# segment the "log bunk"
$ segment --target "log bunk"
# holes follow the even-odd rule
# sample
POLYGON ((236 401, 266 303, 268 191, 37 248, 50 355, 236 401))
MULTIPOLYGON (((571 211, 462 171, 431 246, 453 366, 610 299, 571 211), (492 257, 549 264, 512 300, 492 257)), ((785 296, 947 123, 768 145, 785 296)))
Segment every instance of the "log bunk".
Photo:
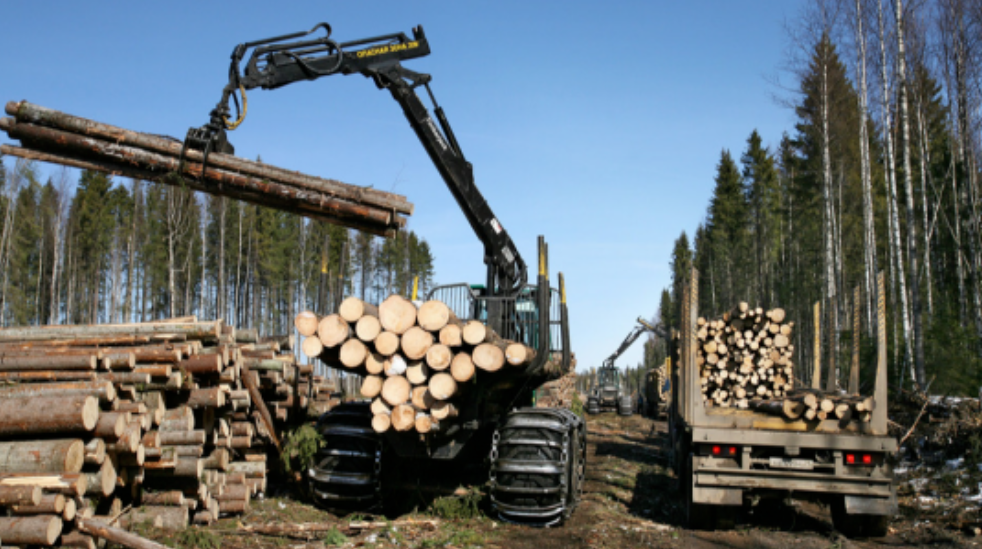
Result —
MULTIPOLYGON (((436 300, 428 301, 419 306, 399 295, 391 295, 377 307, 354 297, 345 298, 336 314, 321 316, 309 311, 302 312, 295 317, 295 326, 303 338, 301 345, 305 355, 318 358, 328 366, 362 376, 361 397, 371 400, 374 430, 381 433, 389 430, 424 433, 437 432, 450 426, 458 412, 460 398, 465 398, 470 388, 485 378, 510 369, 525 368, 533 362, 535 350, 523 344, 503 339, 478 320, 463 321, 457 318, 446 304, 436 300)), ((546 362, 546 371, 560 372, 561 358, 546 362)))
POLYGON ((0 145, 0 152, 13 156, 185 187, 215 195, 225 196, 384 236, 391 236, 406 223, 405 215, 412 215, 413 207, 404 196, 308 175, 229 155, 213 152, 205 159, 200 151, 183 149, 181 142, 170 137, 132 131, 82 118, 22 101, 6 103, 7 118, 0 118, 0 128, 12 139, 19 140, 22 146, 0 145))
POLYGON ((765 311, 761 308, 752 308, 744 301, 731 310, 714 319, 697 318, 696 361, 700 368, 701 395, 706 406, 713 407, 750 409, 794 420, 819 421, 827 419, 869 421, 875 405, 872 397, 861 397, 794 387, 793 345, 791 339, 795 322, 785 322, 786 313, 781 307, 765 311))
POLYGON ((312 366, 298 366, 292 353, 293 336, 259 337, 255 330, 236 329, 220 321, 202 321, 189 317, 167 321, 131 324, 60 326, 0 329, 0 530, 4 546, 53 545, 93 548, 100 533, 114 537, 114 527, 147 522, 161 528, 182 529, 190 523, 209 524, 223 515, 247 512, 252 497, 266 489, 267 453, 279 444, 277 433, 292 421, 304 419, 308 395, 324 401, 334 389, 312 373, 312 366), (133 505, 133 511, 119 516, 124 505, 133 505))

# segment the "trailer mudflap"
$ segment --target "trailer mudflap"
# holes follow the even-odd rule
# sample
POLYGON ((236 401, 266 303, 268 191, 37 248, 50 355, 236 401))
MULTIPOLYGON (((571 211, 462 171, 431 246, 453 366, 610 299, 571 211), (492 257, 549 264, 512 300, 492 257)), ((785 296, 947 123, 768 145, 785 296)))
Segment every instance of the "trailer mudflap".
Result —
POLYGON ((692 501, 695 503, 717 505, 731 505, 738 506, 743 504, 743 490, 739 489, 696 486, 693 486, 692 493, 692 501))
POLYGON ((895 493, 893 493, 887 498, 868 497, 849 495, 844 496, 845 509, 847 514, 893 516, 898 513, 898 506, 895 493))

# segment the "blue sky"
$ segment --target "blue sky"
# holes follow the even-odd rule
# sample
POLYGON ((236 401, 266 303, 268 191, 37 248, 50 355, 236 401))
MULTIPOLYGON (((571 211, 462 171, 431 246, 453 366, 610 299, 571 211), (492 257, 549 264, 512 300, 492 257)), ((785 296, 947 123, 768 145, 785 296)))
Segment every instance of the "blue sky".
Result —
MULTIPOLYGON (((4 28, 1 37, 0 101, 26 100, 48 107, 132 129, 182 138, 189 127, 204 124, 227 79, 229 55, 236 44, 307 29, 324 20, 333 26, 335 39, 344 41, 425 27, 432 55, 406 63, 411 70, 433 74, 432 87, 474 169, 477 184, 529 264, 534 264, 536 235, 544 234, 550 246, 550 268, 565 273, 569 297, 572 343, 581 369, 599 364, 616 349, 640 315, 651 318, 670 279, 668 263, 672 245, 682 230, 691 235, 704 215, 721 149, 728 148, 738 159, 754 127, 772 147, 793 124, 793 113, 773 100, 780 91, 770 82, 786 58, 785 19, 795 19, 801 0, 667 2, 512 2, 377 1, 373 2, 53 2, 4 1, 4 28)), ((361 76, 337 76, 249 94, 249 118, 230 136, 238 154, 304 172, 405 194, 417 207, 409 226, 428 240, 435 255, 437 282, 483 282, 482 248, 392 98, 361 76)), ((617 361, 620 366, 637 364, 641 356, 640 342, 617 361)))

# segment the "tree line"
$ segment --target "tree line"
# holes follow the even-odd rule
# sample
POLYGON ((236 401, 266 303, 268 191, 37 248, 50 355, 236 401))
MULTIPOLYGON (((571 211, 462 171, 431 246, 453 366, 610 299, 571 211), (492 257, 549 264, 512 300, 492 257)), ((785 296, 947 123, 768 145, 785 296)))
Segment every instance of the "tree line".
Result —
POLYGON ((74 324, 145 321, 193 315, 203 318, 221 318, 238 326, 258 328, 264 334, 289 333, 297 310, 309 309, 323 313, 334 309, 343 297, 352 294, 375 303, 391 293, 410 294, 415 276, 423 293, 434 283, 434 258, 426 241, 411 231, 401 231, 395 238, 387 239, 307 219, 289 213, 175 187, 134 180, 118 180, 99 172, 61 169, 43 183, 39 164, 22 160, 5 164, 0 156, 0 325, 74 324))
MULTIPOLYGON (((683 232, 677 240, 670 259, 674 283, 663 292, 656 318, 671 326, 678 326, 676 309, 685 275, 693 265, 699 270, 699 311, 706 316, 720 314, 742 301, 766 307, 784 307, 795 322, 796 376, 808 383, 813 362, 814 303, 820 306, 823 363, 847 364, 853 338, 860 338, 864 365, 875 363, 875 276, 882 271, 886 276, 888 353, 892 386, 955 394, 974 394, 982 382, 982 240, 979 154, 982 132, 982 2, 975 0, 819 0, 810 2, 788 29, 793 52, 788 60, 795 124, 770 148, 754 129, 738 159, 728 149, 721 152, 706 216, 691 239, 683 232), (861 333, 852 333, 853 290, 861 288, 861 333)), ((648 340, 644 367, 652 367, 665 352, 665 341, 648 340)))

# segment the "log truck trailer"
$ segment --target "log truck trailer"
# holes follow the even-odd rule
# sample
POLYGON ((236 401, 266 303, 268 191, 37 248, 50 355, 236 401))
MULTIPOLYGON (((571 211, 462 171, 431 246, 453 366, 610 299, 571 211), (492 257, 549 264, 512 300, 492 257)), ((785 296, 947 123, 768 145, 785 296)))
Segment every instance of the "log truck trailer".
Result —
MULTIPOLYGON (((683 289, 680 314, 679 367, 672 367, 671 400, 669 411, 669 426, 675 470, 680 483, 687 523, 692 528, 718 529, 731 525, 742 506, 776 501, 812 500, 829 505, 835 529, 849 536, 885 536, 889 518, 897 512, 896 487, 890 458, 898 449, 897 440, 887 434, 887 402, 886 329, 883 273, 879 275, 877 287, 877 357, 874 388, 875 406, 870 421, 829 419, 817 421, 792 420, 751 409, 712 407, 704 403, 700 390, 700 368, 697 362, 698 272, 693 270, 683 289)), ((849 375, 849 393, 859 393, 859 361, 856 357, 849 375)), ((835 392, 835 375, 828 375, 825 392, 835 392)), ((812 387, 818 389, 816 375, 812 387)))
POLYGON ((465 396, 456 422, 445 429, 425 435, 388 431, 380 435, 373 431, 368 403, 342 404, 319 418, 317 426, 327 442, 307 476, 315 502, 330 509, 380 509, 385 491, 384 472, 405 467, 413 460, 444 460, 451 469, 478 463, 488 467, 492 506, 502 520, 539 525, 557 524, 568 518, 580 501, 586 453, 585 422, 567 409, 532 408, 533 391, 546 381, 559 377, 570 369, 568 319, 563 274, 559 273, 559 289, 549 286, 547 245, 540 235, 538 243, 539 265, 537 282, 528 284, 526 265, 507 232, 475 185, 472 169, 430 87, 431 76, 406 69, 400 62, 429 55, 430 47, 421 25, 412 29, 412 38, 401 32, 340 43, 331 38, 331 26, 322 22, 311 30, 237 45, 232 52, 228 81, 207 125, 189 129, 184 146, 203 151, 205 168, 209 151, 235 154, 226 133, 241 124, 247 112, 246 91, 256 88, 271 89, 327 76, 360 74, 371 79, 378 89, 390 91, 482 244, 488 273, 482 290, 462 283, 435 288, 427 297, 445 302, 460 319, 481 319, 503 338, 524 343, 538 352, 529 367, 504 369, 488 384, 464 384, 465 396), (423 87, 432 102, 434 118, 416 92, 423 87), (235 103, 236 117, 231 117, 230 98, 235 103), (560 356, 558 369, 550 358, 560 356))

